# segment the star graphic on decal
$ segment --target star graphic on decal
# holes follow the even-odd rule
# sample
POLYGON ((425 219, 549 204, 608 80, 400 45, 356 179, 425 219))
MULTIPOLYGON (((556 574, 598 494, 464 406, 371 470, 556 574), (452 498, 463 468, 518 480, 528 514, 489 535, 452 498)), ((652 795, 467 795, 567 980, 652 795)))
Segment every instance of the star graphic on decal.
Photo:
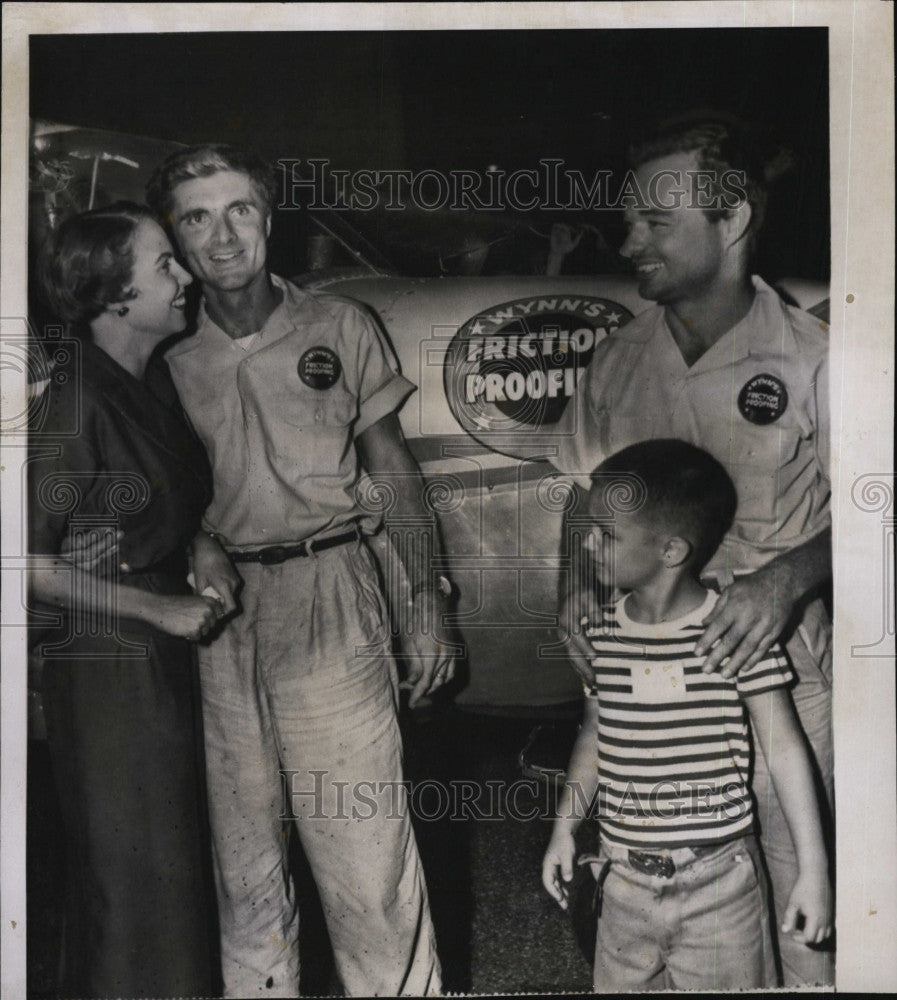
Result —
POLYGON ((608 323, 612 325, 618 325, 621 318, 621 315, 614 312, 610 312, 605 316, 608 323))
POLYGON ((478 318, 474 323, 469 332, 471 335, 475 335, 480 334, 484 332, 484 328, 478 318))

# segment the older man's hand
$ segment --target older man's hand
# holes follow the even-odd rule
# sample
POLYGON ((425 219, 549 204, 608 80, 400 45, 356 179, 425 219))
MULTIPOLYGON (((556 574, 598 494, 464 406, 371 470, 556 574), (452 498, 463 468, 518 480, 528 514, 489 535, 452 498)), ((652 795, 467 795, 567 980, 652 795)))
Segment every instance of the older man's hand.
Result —
POLYGON ((694 649, 698 656, 706 656, 702 669, 704 673, 719 671, 723 677, 730 678, 740 671, 759 662, 781 634, 791 614, 795 600, 787 573, 780 568, 776 570, 763 569, 738 579, 724 589, 712 610, 703 621, 706 630, 694 649))

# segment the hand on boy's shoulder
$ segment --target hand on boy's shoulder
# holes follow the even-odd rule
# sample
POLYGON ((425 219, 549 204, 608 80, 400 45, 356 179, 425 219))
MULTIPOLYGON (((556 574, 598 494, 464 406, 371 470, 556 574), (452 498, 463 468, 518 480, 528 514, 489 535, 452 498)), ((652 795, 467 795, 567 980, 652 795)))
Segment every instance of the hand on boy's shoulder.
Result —
POLYGON ((595 681, 591 663, 594 653, 585 634, 584 616, 580 612, 581 603, 577 597, 569 594, 561 603, 557 633, 558 638, 566 647, 567 654, 577 674, 587 687, 595 681))
POLYGON ((713 608, 703 621, 705 632, 696 646, 696 654, 707 657, 702 668, 705 673, 717 671, 725 678, 730 678, 744 669, 753 666, 765 656, 784 629, 792 609, 791 601, 783 599, 782 595, 760 570, 752 574, 739 578, 723 590, 713 608))
POLYGON ((561 642, 565 644, 569 659, 577 675, 587 688, 591 687, 595 678, 591 663, 594 653, 582 633, 572 634, 562 627, 557 629, 557 635, 561 642))

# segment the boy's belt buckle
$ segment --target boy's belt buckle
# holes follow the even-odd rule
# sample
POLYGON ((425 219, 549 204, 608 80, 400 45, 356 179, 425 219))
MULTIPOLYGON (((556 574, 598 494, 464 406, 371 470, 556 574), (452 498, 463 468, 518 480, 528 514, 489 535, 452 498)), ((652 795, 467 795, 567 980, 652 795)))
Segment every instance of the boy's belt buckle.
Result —
POLYGON ((644 874, 667 879, 671 879, 677 870, 672 858, 666 855, 647 853, 630 849, 628 855, 630 865, 636 870, 644 874))

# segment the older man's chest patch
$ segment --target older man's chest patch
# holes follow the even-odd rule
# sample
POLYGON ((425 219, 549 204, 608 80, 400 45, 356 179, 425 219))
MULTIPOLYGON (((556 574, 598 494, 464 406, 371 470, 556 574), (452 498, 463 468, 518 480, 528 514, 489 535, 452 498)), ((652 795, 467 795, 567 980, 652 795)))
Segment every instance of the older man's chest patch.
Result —
POLYGON ((772 374, 762 373, 750 378, 744 385, 738 395, 737 403, 739 411, 744 418, 754 424, 762 426, 778 421, 788 406, 788 391, 783 381, 772 374))

